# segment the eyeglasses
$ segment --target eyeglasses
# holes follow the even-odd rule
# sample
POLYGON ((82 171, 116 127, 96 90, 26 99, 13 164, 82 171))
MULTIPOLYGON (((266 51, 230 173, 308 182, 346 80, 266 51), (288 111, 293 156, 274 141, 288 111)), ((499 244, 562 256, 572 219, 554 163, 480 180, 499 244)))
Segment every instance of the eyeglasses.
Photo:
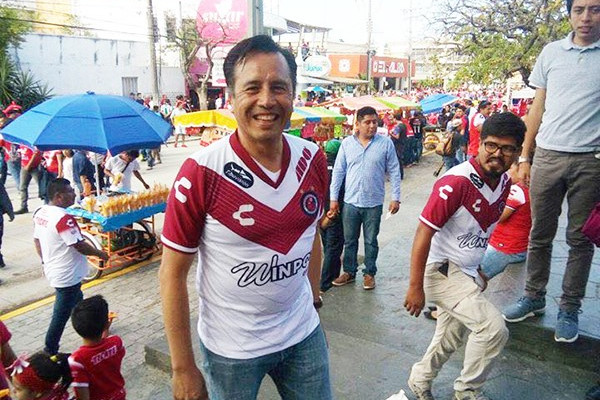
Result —
POLYGON ((519 148, 512 145, 503 145, 501 146, 493 142, 484 142, 483 145, 484 145, 484 149, 490 154, 494 154, 499 148, 503 156, 511 156, 515 154, 519 149, 519 148))

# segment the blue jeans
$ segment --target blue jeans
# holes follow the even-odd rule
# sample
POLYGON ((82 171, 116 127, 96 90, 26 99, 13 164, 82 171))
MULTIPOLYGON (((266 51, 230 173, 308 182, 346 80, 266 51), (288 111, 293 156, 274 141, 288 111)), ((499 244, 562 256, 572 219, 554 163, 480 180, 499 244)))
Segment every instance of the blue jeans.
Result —
POLYGON ((323 247, 323 260, 320 284, 320 290, 325 291, 332 287, 332 281, 336 279, 340 274, 341 266, 341 257, 344 245, 344 240, 343 225, 341 219, 336 219, 330 226, 323 230, 320 230, 323 247))
POLYGON ((60 339, 64 330, 66 324, 74 307, 83 299, 83 294, 81 290, 81 283, 72 286, 63 288, 55 288, 55 293, 56 297, 53 310, 52 318, 45 339, 45 351, 51 354, 55 354, 58 353, 60 339))
POLYGON ((329 360, 326 342, 321 326, 318 326, 307 338, 295 345, 278 352, 250 359, 234 359, 223 357, 212 352, 200 342, 200 349, 203 356, 202 369, 209 394, 210 400, 256 400, 263 377, 267 374, 272 378, 282 399, 328 400, 333 398, 331 388, 329 372, 329 360))
POLYGON ((493 246, 488 246, 485 253, 481 264, 482 272, 490 279, 504 271, 509 264, 521 263, 521 262, 525 261, 527 255, 527 251, 514 254, 509 254, 496 250, 493 246))
POLYGON ((20 187, 20 179, 21 167, 21 163, 20 159, 15 161, 10 161, 10 160, 6 162, 8 168, 8 172, 10 173, 14 180, 16 185, 16 188, 19 189, 20 187))
POLYGON ((354 276, 358 269, 357 255, 361 224, 363 227, 365 251, 365 256, 363 274, 375 276, 377 271, 376 262, 379 248, 377 238, 379 232, 383 205, 369 208, 356 207, 345 202, 342 213, 342 217, 344 233, 344 248, 343 267, 344 271, 354 276))
POLYGON ((445 170, 447 171, 455 166, 459 164, 459 163, 456 157, 454 156, 443 156, 443 161, 445 166, 445 170))

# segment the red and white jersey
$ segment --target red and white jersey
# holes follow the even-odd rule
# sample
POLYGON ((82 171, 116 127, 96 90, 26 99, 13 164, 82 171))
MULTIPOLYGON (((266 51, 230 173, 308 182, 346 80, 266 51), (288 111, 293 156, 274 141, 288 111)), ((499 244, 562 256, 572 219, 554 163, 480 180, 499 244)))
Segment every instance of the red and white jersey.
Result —
POLYGON ((525 252, 527 249, 530 231, 532 225, 529 194, 529 189, 520 183, 512 184, 506 206, 514 212, 504 221, 498 223, 490 239, 490 245, 497 250, 507 254, 513 254, 525 252))
POLYGON ((328 176, 325 155, 315 144, 293 136, 283 134, 284 151, 281 170, 275 183, 242 147, 236 132, 227 139, 216 142, 187 159, 181 167, 168 199, 162 241, 165 246, 184 253, 198 253, 197 284, 200 297, 198 331, 203 344, 214 353, 230 358, 249 359, 282 350, 298 343, 308 336, 320 322, 313 305, 312 295, 307 273, 317 222, 321 217, 327 192, 328 176))
POLYGON ((44 165, 47 171, 57 175, 59 171, 59 155, 62 155, 62 152, 59 150, 51 150, 49 151, 45 151, 41 154, 44 160, 44 165))
POLYGON ((42 254, 44 273, 51 286, 56 288, 69 287, 77 284, 82 281, 87 272, 87 259, 72 246, 83 239, 80 229, 74 217, 66 213, 63 208, 50 205, 43 205, 33 213, 34 231, 34 238, 39 240, 42 254))
POLYGON ((474 158, 449 170, 435 183, 432 193, 419 219, 424 223, 437 231, 433 237, 427 263, 450 261, 460 266, 465 273, 472 276, 477 276, 477 270, 488 244, 489 238, 505 206, 506 200, 510 190, 510 179, 507 174, 503 174, 496 188, 491 188, 480 166, 474 158))
POLYGON ((90 400, 125 400, 126 396, 124 379, 120 371, 122 361, 125 355, 125 350, 121 338, 117 336, 109 336, 101 341, 97 346, 82 346, 73 353, 68 359, 73 379, 71 386, 75 388, 80 387, 85 387, 89 388, 90 400))

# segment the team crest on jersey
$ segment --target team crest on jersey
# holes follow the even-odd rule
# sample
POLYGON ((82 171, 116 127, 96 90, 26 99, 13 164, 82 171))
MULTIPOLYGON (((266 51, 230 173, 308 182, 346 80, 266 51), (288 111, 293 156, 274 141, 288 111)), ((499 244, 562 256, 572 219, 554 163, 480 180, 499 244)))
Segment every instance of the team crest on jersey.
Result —
POLYGON ((303 211, 306 215, 311 216, 311 217, 316 216, 319 211, 319 202, 316 193, 312 191, 307 191, 309 192, 304 193, 301 199, 301 207, 303 211))
POLYGON ((501 201, 498 206, 498 210, 501 214, 503 212, 506 205, 506 202, 505 201, 501 201))
POLYGON ((253 186, 254 180, 251 174, 239 165, 233 162, 228 162, 224 167, 224 174, 230 179, 240 186, 247 189, 253 186))
POLYGON ((470 179, 473 184, 479 189, 480 189, 484 186, 484 182, 483 181, 477 174, 473 173, 470 174, 470 179))

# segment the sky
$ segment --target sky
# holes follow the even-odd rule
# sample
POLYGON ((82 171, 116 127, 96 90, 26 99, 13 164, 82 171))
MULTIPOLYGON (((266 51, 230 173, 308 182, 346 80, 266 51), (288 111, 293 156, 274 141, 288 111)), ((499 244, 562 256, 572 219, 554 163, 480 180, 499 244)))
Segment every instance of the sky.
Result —
MULTIPOLYGON (((57 17, 72 5, 73 12, 79 16, 79 20, 84 26, 106 30, 93 32, 96 37, 127 38, 133 40, 143 40, 147 34, 147 23, 146 14, 147 0, 0 0, 1 4, 9 1, 28 7, 37 7, 41 9, 55 9, 57 17)), ((328 38, 335 41, 342 40, 347 43, 363 44, 367 42, 367 21, 369 0, 263 0, 264 10, 298 22, 332 28, 328 38)), ((386 43, 409 43, 409 21, 412 20, 412 41, 418 41, 427 36, 427 32, 431 32, 426 15, 433 8, 434 0, 371 0, 373 27, 372 41, 375 48, 386 43), (412 7, 412 14, 408 11, 412 7)), ((153 0, 154 15, 160 15, 167 11, 179 16, 180 5, 184 17, 194 16, 201 0, 153 0)))

